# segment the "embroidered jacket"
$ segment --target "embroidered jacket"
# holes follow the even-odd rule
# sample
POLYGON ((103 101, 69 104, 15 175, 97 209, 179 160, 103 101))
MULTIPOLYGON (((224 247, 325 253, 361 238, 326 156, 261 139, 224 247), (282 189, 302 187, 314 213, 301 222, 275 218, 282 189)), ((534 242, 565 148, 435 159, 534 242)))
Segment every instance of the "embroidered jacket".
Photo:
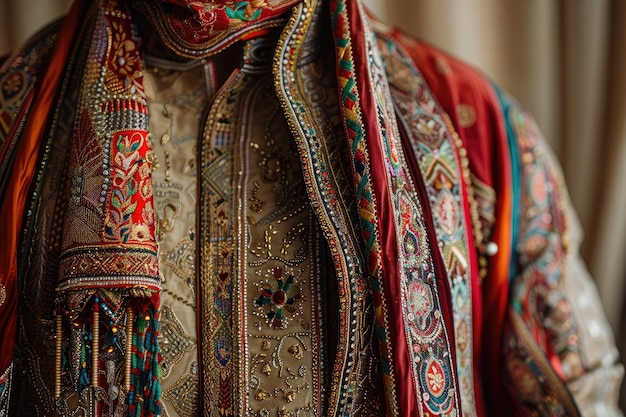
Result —
MULTIPOLYGON (((370 19, 357 0, 308 0, 300 2, 220 2, 204 17, 212 29, 235 29, 209 38, 214 53, 279 28, 271 70, 273 87, 300 161, 307 197, 329 253, 333 271, 328 316, 337 321, 325 359, 328 373, 313 396, 317 399, 305 410, 311 415, 603 415, 620 415, 615 403, 622 373, 614 343, 592 283, 577 255, 580 233, 560 173, 532 118, 507 94, 474 69, 428 45, 370 19), (335 61, 330 102, 340 115, 342 132, 334 141, 315 101, 320 89, 314 65, 327 53, 335 61)), ((147 106, 142 60, 142 37, 125 2, 108 0, 88 5, 78 1, 65 19, 40 32, 2 64, 0 71, 0 344, 0 415, 73 415, 85 411, 96 415, 159 415, 161 398, 158 333, 161 284, 156 239, 147 106), (107 355, 115 351, 121 362, 109 378, 108 369, 118 362, 107 355)), ((241 365, 242 385, 219 386, 214 402, 207 386, 197 392, 204 415, 241 415, 249 412, 251 381, 245 379, 246 365, 241 365)), ((286 416, 297 391, 284 391, 283 403, 273 413, 286 416)), ((266 291, 257 301, 285 303, 266 291)), ((194 58, 191 37, 183 54, 194 58)), ((252 360, 240 352, 240 362, 252 360)))

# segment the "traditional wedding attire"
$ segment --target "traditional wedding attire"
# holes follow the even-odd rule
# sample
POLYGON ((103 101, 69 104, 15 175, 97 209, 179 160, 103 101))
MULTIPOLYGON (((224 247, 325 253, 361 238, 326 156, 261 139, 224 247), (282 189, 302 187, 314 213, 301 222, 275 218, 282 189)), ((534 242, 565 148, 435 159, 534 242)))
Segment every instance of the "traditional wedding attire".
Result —
POLYGON ((622 372, 612 337, 594 288, 577 255, 580 234, 559 171, 529 115, 515 101, 477 71, 438 50, 373 20, 357 0, 169 1, 77 1, 66 18, 41 31, 2 64, 0 71, 0 242, 0 415, 349 416, 620 415, 615 403, 622 372))

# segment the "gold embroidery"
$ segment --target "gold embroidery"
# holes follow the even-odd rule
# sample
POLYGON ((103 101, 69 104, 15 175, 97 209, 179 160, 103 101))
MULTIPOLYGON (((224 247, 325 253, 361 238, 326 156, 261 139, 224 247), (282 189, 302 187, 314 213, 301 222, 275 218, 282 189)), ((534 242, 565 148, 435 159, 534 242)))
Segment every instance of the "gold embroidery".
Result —
POLYGON ((203 323, 212 323, 203 336, 205 401, 205 414, 217 415, 223 407, 232 407, 230 413, 275 416, 279 406, 285 406, 285 412, 295 413, 315 407, 321 409, 322 355, 321 309, 319 297, 319 237, 310 207, 307 203, 299 160, 291 148, 289 130, 280 112, 270 79, 266 76, 256 77, 242 75, 217 98, 208 120, 205 136, 203 178, 210 198, 200 205, 212 215, 205 213, 201 224, 202 258, 201 262, 202 300, 211 297, 214 301, 204 306, 203 323), (232 398, 236 404, 222 404, 222 398, 232 398), (221 306, 227 306, 234 316, 227 316, 221 306), (244 120, 237 119, 235 115, 247 115, 244 120), (215 345, 224 347, 216 353, 215 345), (238 363, 245 368, 237 370, 238 363))
POLYGON ((196 362, 193 362, 186 373, 170 388, 163 392, 163 398, 171 403, 174 409, 178 412, 181 417, 193 417, 198 415, 198 407, 199 403, 198 398, 198 366, 196 362))
POLYGON ((462 103, 456 106, 456 113, 459 123, 460 127, 467 128, 473 126, 476 121, 476 111, 471 105, 462 103))
POLYGON ((182 359, 185 354, 195 349, 196 341, 192 338, 185 334, 185 330, 176 317, 170 306, 166 306, 162 308, 161 315, 159 341, 161 349, 162 358, 161 365, 163 373, 163 378, 167 378, 173 366, 182 359))
POLYGON ((148 102, 150 129, 159 140, 151 139, 153 148, 153 181, 160 269, 163 288, 159 340, 162 356, 161 360, 164 415, 179 416, 196 416, 199 410, 197 353, 195 277, 196 265, 196 243, 195 170, 190 168, 190 161, 195 162, 196 143, 199 130, 199 116, 208 102, 202 68, 197 67, 186 71, 146 71, 145 78, 151 87, 152 100, 148 102))
POLYGON ((267 397, 267 393, 265 390, 261 389, 260 388, 255 396, 255 397, 257 400, 262 401, 267 397))

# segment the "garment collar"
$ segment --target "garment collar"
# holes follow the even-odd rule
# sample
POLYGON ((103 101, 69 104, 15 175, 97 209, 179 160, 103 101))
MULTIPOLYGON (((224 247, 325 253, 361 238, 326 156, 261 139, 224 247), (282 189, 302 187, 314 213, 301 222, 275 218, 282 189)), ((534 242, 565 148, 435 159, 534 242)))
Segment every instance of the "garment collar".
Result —
POLYGON ((260 0, 244 1, 222 0, 165 0, 161 1, 147 0, 135 0, 130 3, 147 18, 150 27, 156 30, 165 46, 178 55, 187 58, 196 58, 205 57, 218 53, 231 44, 241 39, 272 27, 283 26, 291 8, 303 0, 260 0))

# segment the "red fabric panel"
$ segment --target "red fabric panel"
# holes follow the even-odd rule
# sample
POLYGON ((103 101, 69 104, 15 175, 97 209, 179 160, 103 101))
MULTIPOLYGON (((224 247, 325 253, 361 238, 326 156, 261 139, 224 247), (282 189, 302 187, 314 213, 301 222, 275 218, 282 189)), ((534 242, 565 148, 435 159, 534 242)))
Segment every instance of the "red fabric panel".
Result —
POLYGON ((354 61, 356 65, 355 72, 363 114, 363 128, 369 154, 372 187, 376 198, 376 203, 383 263, 382 270, 389 321, 389 338, 393 347, 393 356, 398 405, 401 416, 419 415, 418 400, 413 389, 412 373, 410 367, 411 360, 404 331, 398 264, 398 252, 392 200, 388 192, 384 152, 378 139, 377 112, 372 93, 369 88, 370 82, 367 67, 368 56, 365 43, 363 23, 360 17, 357 2, 345 1, 348 13, 354 61))
MULTIPOLYGON (((497 192, 496 221, 491 240, 497 243, 500 249, 497 255, 490 258, 489 274, 481 284, 477 269, 472 271, 472 288, 474 296, 474 347, 477 379, 475 386, 484 390, 490 396, 487 404, 479 391, 477 394, 478 411, 484 415, 486 405, 490 415, 508 415, 507 406, 510 401, 502 379, 503 370, 501 353, 502 333, 508 299, 509 268, 511 249, 511 167, 506 129, 499 100, 488 79, 477 70, 431 46, 411 38, 398 30, 392 34, 407 50, 440 104, 449 116, 468 154, 469 166, 473 175, 497 192), (474 120, 461 120, 459 111, 463 108, 473 110, 474 120)), ((472 263, 476 266, 477 254, 474 250, 472 263)))

